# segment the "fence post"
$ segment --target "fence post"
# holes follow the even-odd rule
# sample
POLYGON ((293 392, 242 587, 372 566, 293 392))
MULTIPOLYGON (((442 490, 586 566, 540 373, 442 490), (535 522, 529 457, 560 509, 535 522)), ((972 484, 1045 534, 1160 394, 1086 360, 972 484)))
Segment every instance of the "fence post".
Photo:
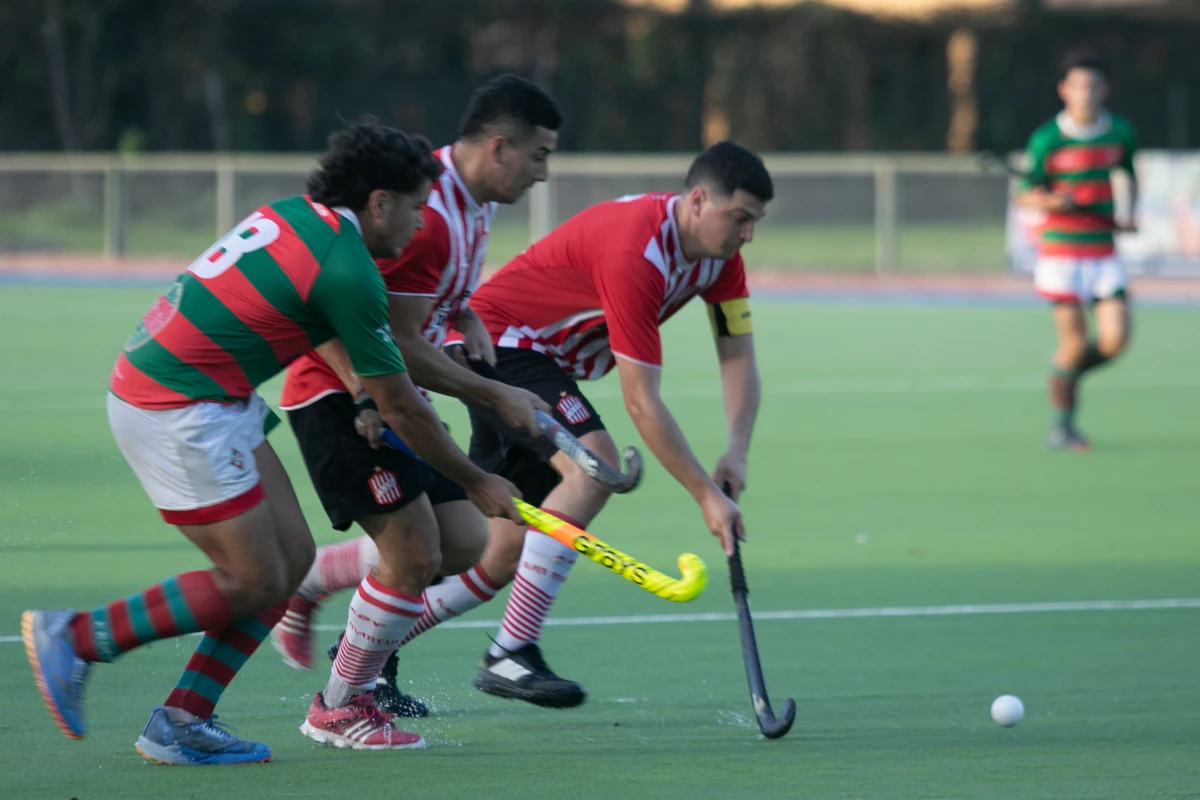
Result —
POLYGON ((895 164, 884 159, 876 164, 874 185, 875 213, 875 269, 878 274, 894 273, 899 265, 897 173, 895 164))
POLYGON ((223 154, 218 157, 216 167, 216 205, 215 214, 216 232, 214 238, 219 239, 231 230, 236 222, 234 218, 235 208, 236 174, 234 163, 227 155, 223 154))
POLYGON ((529 223, 530 242, 536 241, 550 232, 553 227, 553 183, 555 179, 552 174, 547 181, 535 184, 530 190, 529 201, 529 212, 530 216, 529 223))
POLYGON ((127 226, 123 172, 119 166, 113 165, 105 169, 103 180, 103 253, 106 258, 113 259, 123 255, 126 249, 126 230, 127 226))

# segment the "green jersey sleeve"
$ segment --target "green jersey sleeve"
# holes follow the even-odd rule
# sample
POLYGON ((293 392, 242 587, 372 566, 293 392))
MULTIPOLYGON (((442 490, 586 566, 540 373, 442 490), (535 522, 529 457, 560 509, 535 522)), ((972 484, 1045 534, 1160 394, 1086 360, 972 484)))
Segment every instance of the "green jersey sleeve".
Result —
POLYGON ((1123 134, 1122 138, 1124 146, 1124 156, 1119 167, 1126 171, 1131 175, 1135 175, 1134 166, 1134 157, 1138 149, 1138 145, 1136 132, 1132 124, 1127 121, 1123 120, 1123 134))
POLYGON ((391 333, 387 295, 383 279, 370 255, 355 234, 347 232, 340 235, 326 257, 310 292, 309 303, 316 315, 327 323, 336 337, 342 340, 357 374, 368 377, 406 372, 406 365, 391 333))
POLYGON ((1022 192, 1046 186, 1048 182, 1046 166, 1054 145, 1053 138, 1044 126, 1037 130, 1031 135, 1026 149, 1028 165, 1024 179, 1020 183, 1019 188, 1022 192))

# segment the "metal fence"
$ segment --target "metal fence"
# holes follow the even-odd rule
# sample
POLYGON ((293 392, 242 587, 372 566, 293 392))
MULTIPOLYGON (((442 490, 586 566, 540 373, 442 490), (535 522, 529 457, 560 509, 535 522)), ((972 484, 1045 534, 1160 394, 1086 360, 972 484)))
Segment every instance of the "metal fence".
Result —
MULTIPOLYGON (((776 196, 744 255, 750 267, 832 271, 1000 271, 1006 268, 1004 230, 1008 188, 1004 175, 982 174, 974 158, 961 156, 777 155, 764 157, 776 183, 776 196)), ((302 156, 214 154, 152 154, 133 156, 102 154, 15 154, 0 156, 0 253, 31 252, 145 256, 186 259, 194 257, 258 205, 277 197, 300 192, 314 159, 302 156)), ((678 188, 691 155, 632 156, 561 154, 551 160, 551 180, 534 188, 524 200, 499 212, 491 239, 489 261, 500 264, 571 215, 592 203, 630 193, 678 188)))

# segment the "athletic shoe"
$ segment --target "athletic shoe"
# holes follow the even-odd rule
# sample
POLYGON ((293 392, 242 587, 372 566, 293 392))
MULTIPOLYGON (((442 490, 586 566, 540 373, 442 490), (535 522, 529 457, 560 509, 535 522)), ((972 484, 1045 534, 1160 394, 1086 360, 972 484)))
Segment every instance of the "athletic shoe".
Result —
POLYGON ((70 625, 77 614, 74 610, 51 611, 27 611, 22 614, 22 638, 36 684, 49 713, 60 730, 71 739, 79 740, 86 736, 86 725, 83 712, 86 680, 90 669, 89 663, 77 657, 70 625))
POLYGON ((392 715, 384 713, 376 707, 373 692, 368 692, 353 696, 345 706, 331 709, 326 707, 321 692, 315 695, 306 719, 299 729, 302 733, 320 744, 331 744, 340 748, 375 750, 394 749, 417 749, 426 747, 426 743, 419 734, 403 731, 391 725, 392 715))
POLYGON ((586 693, 582 686, 572 681, 558 677, 549 667, 536 643, 529 643, 518 649, 500 656, 493 656, 486 652, 472 684, 482 692, 499 697, 522 700, 538 706, 553 708, 566 708, 578 706, 586 700, 586 693))
POLYGON ((1052 450, 1062 451, 1088 452, 1091 446, 1090 442, 1071 426, 1057 425, 1050 429, 1047 439, 1047 447, 1052 450))
POLYGON ((286 665, 296 670, 307 671, 312 669, 314 659, 315 637, 312 628, 312 618, 321 603, 294 594, 289 601, 287 611, 271 632, 272 645, 281 656, 286 665))
POLYGON ((266 744, 241 739, 217 723, 218 716, 214 714, 207 719, 186 723, 173 722, 163 707, 155 707, 145 728, 135 745, 137 752, 148 760, 168 765, 224 765, 268 762, 272 756, 271 748, 266 744))
POLYGON ((393 651, 376 682, 375 691, 375 700, 378 708, 387 713, 406 718, 422 718, 429 715, 429 709, 426 703, 398 689, 397 685, 398 657, 393 651))
MULTIPOLYGON (((386 713, 405 718, 422 718, 429 715, 429 708, 426 703, 398 689, 396 680, 398 668, 397 652, 393 652, 386 663, 381 674, 377 680, 375 688, 375 701, 378 708, 386 713)), ((327 655, 331 661, 335 660, 340 645, 344 636, 344 632, 327 650, 327 655)))

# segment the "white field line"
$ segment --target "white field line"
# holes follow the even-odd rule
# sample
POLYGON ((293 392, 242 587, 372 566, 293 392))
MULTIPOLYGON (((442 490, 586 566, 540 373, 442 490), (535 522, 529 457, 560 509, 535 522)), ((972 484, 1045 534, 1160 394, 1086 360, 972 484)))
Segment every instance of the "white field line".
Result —
MULTIPOLYGON (((812 609, 754 612, 755 621, 778 620, 799 620, 1003 615, 1030 613, 1059 613, 1113 611, 1138 611, 1200 608, 1200 598, 1170 598, 1166 599, 1078 601, 1024 603, 881 607, 838 609, 812 609)), ((736 614, 723 612, 708 613, 548 618, 544 624, 550 626, 620 626, 638 624, 668 624, 736 621, 736 614)), ((456 629, 490 629, 498 626, 501 620, 460 620, 443 623, 439 628, 456 629)), ((21 636, 0 636, 0 644, 21 642, 21 636)), ((315 629, 321 631, 340 631, 345 626, 317 625, 315 629)))
MULTIPOLYGON (((773 381, 764 387, 770 396, 812 396, 890 394, 927 394, 972 392, 1045 391, 1045 375, 994 376, 961 374, 917 377, 805 378, 773 381)), ((104 408, 104 393, 89 393, 84 396, 54 398, 43 395, 33 396, 26 391, 8 392, 0 390, 0 412, 49 411, 96 411, 104 408)), ((1093 387, 1092 391, 1117 390, 1188 389, 1200 388, 1200 378, 1182 377, 1153 377, 1139 378, 1123 377, 1119 380, 1110 380, 1093 387)), ((667 385, 663 390, 664 398, 683 397, 718 397, 720 393, 719 381, 667 385)), ((619 386, 612 380, 586 387, 588 397, 612 399, 620 396, 619 386)))

